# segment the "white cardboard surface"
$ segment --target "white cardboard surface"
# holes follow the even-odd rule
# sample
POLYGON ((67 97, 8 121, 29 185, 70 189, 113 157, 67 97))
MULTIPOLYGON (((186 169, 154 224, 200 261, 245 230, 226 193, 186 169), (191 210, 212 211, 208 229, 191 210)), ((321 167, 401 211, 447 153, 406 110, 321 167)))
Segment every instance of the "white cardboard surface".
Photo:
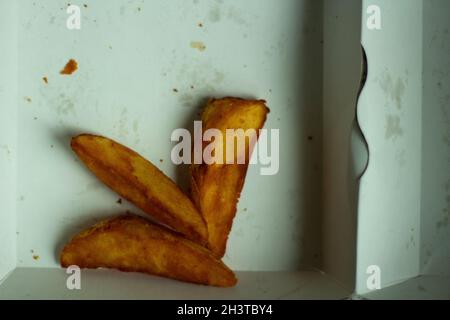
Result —
POLYGON ((347 0, 343 1, 324 1, 324 67, 323 134, 323 222, 323 267, 325 271, 349 286, 350 290, 354 288, 356 257, 356 221, 357 179, 367 162, 367 153, 358 133, 355 129, 356 104, 361 78, 361 48, 360 43, 361 1, 347 0), (352 148, 355 155, 360 158, 352 160, 350 156, 352 148), (356 143, 351 146, 351 135, 356 143))
MULTIPOLYGON (((42 289, 43 281, 65 280, 66 275, 58 268, 58 256, 62 246, 71 236, 100 219, 128 210, 141 213, 129 204, 117 205, 117 196, 99 183, 77 160, 69 148, 70 137, 81 132, 94 132, 111 137, 138 151, 176 180, 184 179, 170 161, 170 134, 174 128, 191 126, 206 98, 231 95, 266 99, 271 110, 266 128, 281 128, 280 171, 276 176, 259 176, 257 165, 250 168, 224 261, 236 270, 283 271, 275 274, 262 274, 263 280, 270 276, 270 297, 343 297, 351 291, 336 290, 334 281, 318 272, 291 277, 289 272, 304 266, 319 266, 322 257, 321 236, 322 88, 322 19, 323 7, 321 1, 277 1, 273 0, 223 1, 119 1, 106 6, 95 1, 71 2, 82 7, 82 30, 69 32, 65 27, 67 1, 42 2, 24 1, 18 3, 17 15, 9 15, 17 27, 17 93, 11 93, 17 104, 7 106, 6 112, 17 111, 19 117, 10 123, 17 131, 17 190, 9 197, 16 206, 1 222, 17 220, 17 228, 7 227, 16 239, 17 256, 8 256, 8 263, 19 266, 1 286, 6 297, 25 297, 23 287, 30 287, 30 297, 60 296, 65 287, 42 289), (71 57, 79 62, 79 70, 71 76, 60 76, 59 71, 71 57), (207 50, 200 51, 190 46, 193 41, 203 41, 207 50)), ((265 297, 257 292, 259 279, 244 273, 236 297, 265 297)), ((92 277, 93 289, 87 291, 86 296, 97 297, 104 272, 96 272, 92 277)), ((153 295, 165 287, 164 279, 150 279, 153 295)), ((199 289, 199 296, 206 297, 203 287, 187 285, 184 294, 199 289)), ((177 288, 168 287, 167 297, 176 295, 177 288)), ((135 280, 126 281, 129 291, 133 291, 135 280)), ((103 284, 115 286, 114 281, 103 284)))
POLYGON ((0 208, 0 282, 16 265, 16 180, 17 145, 16 140, 16 107, 17 79, 16 72, 17 64, 16 27, 14 19, 15 15, 15 5, 2 1, 0 4, 0 12, 2 17, 0 20, 0 43, 2 43, 2 48, 0 51, 0 156, 0 193, 1 197, 0 208))
POLYGON ((450 276, 450 80, 450 21, 446 13, 450 12, 450 2, 443 0, 438 1, 424 1, 424 8, 423 81, 424 85, 423 92, 423 134, 422 143, 423 147, 422 170, 421 260, 420 266, 422 274, 431 275, 450 276))
POLYGON ((369 30, 366 26, 368 14, 364 13, 362 28, 362 43, 367 53, 368 65, 368 78, 359 100, 358 109, 358 118, 369 147, 369 161, 367 170, 362 178, 359 192, 357 254, 357 293, 366 293, 367 267, 374 265, 381 269, 381 281, 382 287, 419 275, 421 197, 422 111, 422 0, 380 1, 368 1, 363 1, 363 9, 372 4, 378 5, 382 13, 382 30, 369 30), (404 20, 399 17, 409 17, 404 20))
POLYGON ((349 294, 356 277, 356 294, 366 294, 367 266, 380 266, 383 290, 368 293, 368 298, 448 298, 450 259, 448 216, 449 129, 448 66, 448 3, 444 0, 366 0, 362 2, 362 27, 357 26, 360 1, 294 1, 256 0, 236 1, 111 1, 108 7, 94 1, 84 1, 82 31, 69 31, 64 28, 67 2, 4 1, 0 2, 0 41, 9 49, 0 51, 0 118, 0 223, 0 279, 18 265, 1 285, 0 298, 322 298, 341 298, 349 294), (83 131, 105 134, 139 151, 170 176, 183 182, 183 175, 170 163, 170 133, 175 128, 189 126, 207 97, 228 95, 265 98, 272 112, 265 128, 281 128, 280 173, 273 177, 260 177, 257 166, 250 168, 224 261, 234 269, 259 271, 239 273, 240 284, 236 289, 220 290, 178 283, 170 280, 111 271, 87 271, 83 293, 69 292, 64 285, 66 274, 56 266, 61 246, 75 233, 102 218, 129 210, 142 213, 127 203, 116 204, 117 196, 101 185, 79 164, 68 145, 69 137, 83 131), (361 30, 369 68, 368 78, 358 104, 358 118, 369 147, 370 162, 357 195, 355 180, 365 162, 365 150, 352 122, 360 76, 360 56, 355 40, 361 30), (382 31, 368 31, 365 8, 374 3, 382 9, 382 31), (73 76, 63 77, 58 73, 70 57, 78 60, 80 68, 73 76), (297 271, 302 265, 323 267, 329 276, 316 271, 297 271), (202 41, 207 49, 201 52, 189 45, 194 41, 202 41), (48 77, 48 86, 41 80, 48 77))
POLYGON ((359 109, 360 122, 368 142, 370 154, 369 167, 361 183, 358 231, 358 246, 357 293, 367 293, 368 298, 407 298, 411 299, 428 298, 448 299, 450 263, 449 193, 450 161, 449 135, 450 125, 449 119, 450 109, 449 89, 447 82, 450 71, 449 46, 450 40, 448 14, 450 7, 449 1, 365 1, 363 5, 377 4, 383 12, 382 30, 369 31, 363 23, 363 41, 368 57, 369 76, 360 100, 359 109), (372 292, 366 287, 367 269, 371 265, 380 266, 383 290, 372 292))
POLYGON ((405 281, 399 284, 378 291, 374 291, 366 295, 366 298, 377 300, 378 299, 387 300, 406 300, 450 300, 450 277, 423 275, 405 281))
POLYGON ((233 299, 343 299, 350 293, 327 276, 316 271, 278 272, 238 272, 239 284, 233 288, 216 288, 189 284, 163 278, 133 273, 123 273, 111 270, 82 270, 81 285, 81 290, 68 290, 66 286, 67 276, 63 269, 33 268, 18 268, 4 283, 0 292, 0 299, 30 299, 37 297, 44 299, 233 299))
POLYGON ((276 0, 256 1, 206 1, 190 2, 178 1, 113 1, 110 6, 94 1, 80 2, 82 10, 82 28, 78 31, 68 31, 65 27, 67 1, 40 2, 24 1, 20 3, 19 20, 19 158, 18 197, 23 200, 18 203, 18 262, 21 267, 56 267, 58 250, 68 238, 97 219, 123 211, 129 207, 116 205, 117 196, 104 187, 78 162, 68 146, 71 135, 83 132, 94 132, 110 137, 134 149, 156 164, 172 178, 177 178, 176 167, 170 162, 171 133, 175 128, 191 126, 206 98, 231 95, 266 99, 271 110, 266 128, 281 128, 280 171, 277 176, 260 176, 256 165, 250 168, 224 262, 237 270, 296 270, 302 265, 317 265, 320 258, 320 182, 315 175, 321 170, 321 46, 322 24, 318 19, 323 11, 320 2, 288 0, 281 5, 276 0), (60 76, 59 71, 71 57, 79 62, 79 69, 73 76, 60 76), (202 41, 207 48, 203 53, 191 47, 191 41, 202 41), (48 77, 48 86, 41 80, 44 75, 48 77), (311 142, 306 138, 310 135, 318 138, 311 142), (22 97, 31 97, 31 103, 22 97))

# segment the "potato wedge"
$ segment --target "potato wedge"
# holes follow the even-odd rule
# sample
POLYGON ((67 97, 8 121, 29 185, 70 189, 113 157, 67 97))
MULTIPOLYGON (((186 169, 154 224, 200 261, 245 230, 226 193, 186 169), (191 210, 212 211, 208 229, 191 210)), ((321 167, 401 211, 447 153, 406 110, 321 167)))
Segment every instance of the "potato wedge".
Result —
POLYGON ((62 267, 76 265, 82 268, 112 268, 130 272, 139 272, 166 277, 178 280, 200 284, 222 287, 234 286, 237 280, 234 274, 227 266, 217 259, 205 248, 188 240, 164 227, 156 225, 139 216, 129 214, 101 222, 75 236, 63 249, 60 259, 62 267))
POLYGON ((162 223, 181 233, 190 239, 201 244, 205 244, 207 240, 207 230, 204 220, 190 199, 181 191, 177 185, 156 167, 137 153, 122 145, 105 137, 83 134, 72 139, 71 146, 74 151, 90 170, 104 183, 121 196, 131 202, 162 223))
POLYGON ((237 204, 244 182, 252 149, 248 139, 245 145, 245 162, 237 165, 237 158, 242 155, 236 146, 232 154, 235 159, 234 164, 226 164, 226 149, 227 142, 226 129, 255 129, 258 138, 260 130, 264 125, 269 110, 263 100, 246 100, 235 98, 225 98, 223 99, 209 101, 202 115, 202 127, 204 132, 208 129, 214 128, 220 130, 223 136, 223 154, 224 160, 221 164, 217 163, 211 164, 194 164, 190 166, 191 182, 191 197, 203 216, 208 228, 208 246, 216 257, 220 258, 225 254, 227 240, 237 208, 237 204))

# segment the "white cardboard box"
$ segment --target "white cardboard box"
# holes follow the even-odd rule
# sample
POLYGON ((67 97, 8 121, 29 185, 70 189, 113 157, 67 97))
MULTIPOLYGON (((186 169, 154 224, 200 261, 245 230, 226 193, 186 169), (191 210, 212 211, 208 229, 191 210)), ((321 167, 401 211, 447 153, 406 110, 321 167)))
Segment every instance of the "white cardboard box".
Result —
POLYGON ((396 1, 318 0, 134 1, 73 1, 82 11, 82 30, 68 30, 65 26, 67 1, 15 1, 1 0, 0 5, 0 157, 0 280, 0 298, 125 298, 140 299, 177 298, 284 299, 317 298, 338 299, 360 294, 372 298, 450 298, 449 161, 449 71, 448 1, 406 0, 396 1), (86 131, 109 136, 137 150, 176 180, 183 181, 183 172, 170 163, 170 133, 177 127, 190 127, 206 97, 231 95, 267 99, 271 112, 265 128, 280 129, 280 172, 274 176, 260 176, 258 166, 250 166, 224 261, 238 271, 239 285, 230 289, 207 288, 149 276, 102 270, 82 271, 82 291, 66 289, 67 274, 58 265, 59 250, 72 235, 101 218, 129 210, 141 212, 129 204, 117 205, 117 196, 104 187, 78 163, 68 144, 72 135, 86 131), (382 289, 373 291, 366 286, 368 266, 379 266, 382 289), (381 11, 381 30, 367 29, 368 6, 377 5, 381 11), (79 70, 68 78, 58 72, 71 57, 79 61, 79 70), (201 52, 190 46, 194 41, 202 41, 207 49, 201 52), (358 101, 358 95, 365 68, 368 76, 358 101), (367 55, 367 65, 361 53, 361 42, 367 55))

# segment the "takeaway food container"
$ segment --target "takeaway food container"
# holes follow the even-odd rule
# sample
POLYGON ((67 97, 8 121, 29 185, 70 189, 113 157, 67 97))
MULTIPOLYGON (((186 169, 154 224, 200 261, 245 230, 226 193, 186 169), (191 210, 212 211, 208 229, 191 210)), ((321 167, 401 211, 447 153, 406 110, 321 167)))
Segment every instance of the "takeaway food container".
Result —
POLYGON ((67 28, 67 1, 19 1, 0 1, 0 171, 0 298, 108 298, 151 299, 170 298, 289 299, 312 298, 450 298, 450 142, 449 23, 450 2, 443 0, 339 0, 161 1, 72 1, 80 10, 80 29, 67 28), (58 256, 62 246, 72 235, 104 217, 128 210, 141 213, 129 203, 116 204, 117 197, 80 166, 69 146, 70 136, 82 132, 98 133, 117 140, 141 153, 174 179, 182 181, 185 170, 170 163, 171 133, 175 128, 189 128, 207 98, 224 96, 256 97, 266 99, 271 112, 265 128, 279 130, 279 171, 276 175, 260 176, 260 165, 250 166, 224 261, 237 272, 240 282, 235 288, 222 289, 197 286, 140 274, 126 274, 109 270, 82 270, 81 290, 69 290, 66 285, 68 274, 58 266, 58 256), (58 74, 69 58, 77 59, 80 68, 71 77, 58 74))

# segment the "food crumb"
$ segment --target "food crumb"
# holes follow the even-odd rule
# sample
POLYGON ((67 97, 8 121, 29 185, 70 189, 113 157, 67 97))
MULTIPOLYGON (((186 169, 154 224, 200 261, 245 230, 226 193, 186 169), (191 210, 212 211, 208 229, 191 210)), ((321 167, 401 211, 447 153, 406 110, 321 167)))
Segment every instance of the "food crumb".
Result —
POLYGON ((308 140, 311 141, 313 140, 313 136, 308 136, 308 140))
POLYGON ((198 27, 203 27, 203 23, 201 22, 199 22, 198 25, 198 27))
POLYGON ((206 47, 204 43, 199 41, 192 41, 190 45, 192 49, 193 48, 199 50, 201 52, 205 51, 206 49, 206 47))
POLYGON ((34 117, 34 120, 38 120, 38 117, 34 117))
POLYGON ((178 89, 174 88, 173 87, 173 92, 178 93, 179 92, 178 89))
POLYGON ((39 258, 39 255, 33 255, 33 259, 35 260, 39 260, 40 256, 39 258))
POLYGON ((116 202, 116 203, 121 204, 122 204, 122 200, 120 197, 116 202))
POLYGON ((70 75, 74 73, 78 68, 78 63, 74 59, 70 59, 65 66, 60 72, 60 74, 65 75, 70 75))
POLYGON ((192 85, 189 87, 192 89, 194 89, 194 86, 192 85))
POLYGON ((47 83, 48 85, 48 79, 45 75, 42 79, 46 85, 47 83))
POLYGON ((86 8, 89 6, 86 4, 82 5, 86 8))
POLYGON ((26 101, 31 103, 32 101, 33 100, 29 97, 24 97, 24 98, 26 101))
POLYGON ((162 159, 158 160, 161 162, 159 163, 163 163, 164 160, 162 159))
POLYGON ((247 208, 244 208, 243 211, 246 212, 247 210, 247 208))
POLYGON ((50 145, 51 148, 55 148, 54 147, 53 143, 52 145, 50 145))

